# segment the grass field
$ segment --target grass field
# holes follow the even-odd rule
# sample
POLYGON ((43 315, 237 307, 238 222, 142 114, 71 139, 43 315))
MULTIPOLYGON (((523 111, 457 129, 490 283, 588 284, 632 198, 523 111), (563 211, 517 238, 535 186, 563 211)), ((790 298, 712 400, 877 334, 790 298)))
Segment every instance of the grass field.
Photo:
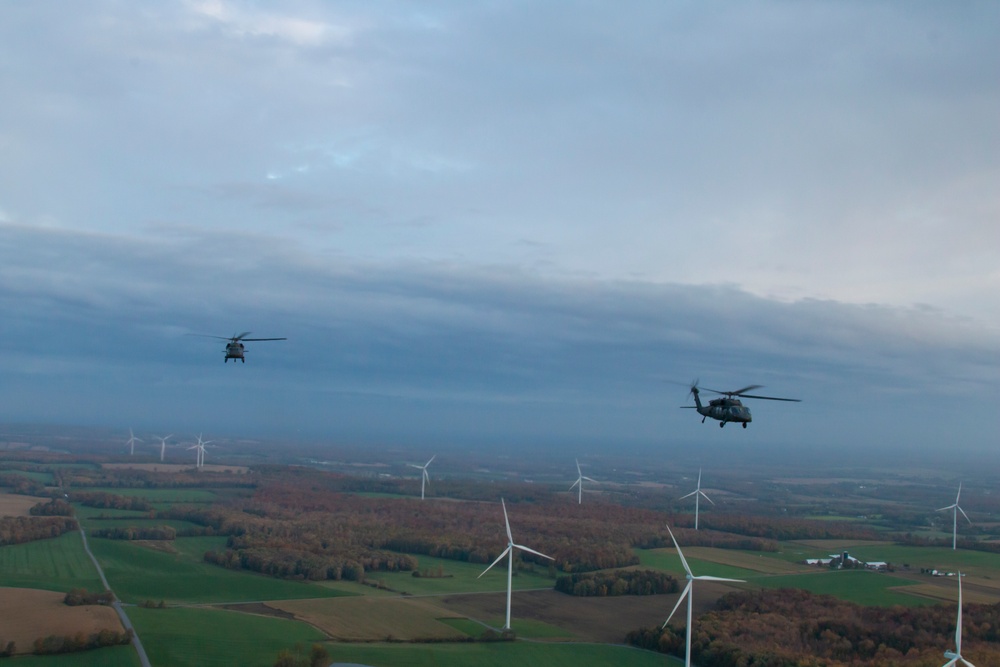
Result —
POLYGON ((819 594, 831 595, 841 599, 863 605, 880 606, 920 606, 934 603, 935 601, 905 593, 903 589, 892 590, 910 585, 908 581, 887 574, 861 570, 826 570, 817 568, 816 573, 812 574, 777 576, 760 578, 755 583, 768 588, 793 588, 806 590, 819 594))
POLYGON ((683 550, 690 564, 692 560, 709 562, 764 574, 792 574, 809 572, 813 568, 803 564, 775 557, 768 553, 743 551, 703 547, 690 547, 683 550))
POLYGON ((128 613, 140 637, 153 665, 196 665, 200 667, 272 667, 280 651, 302 643, 307 649, 312 643, 322 641, 325 637, 319 631, 304 623, 277 618, 269 618, 225 610, 188 608, 160 609, 129 608, 128 613))
POLYGON ((658 667, 682 665, 683 661, 671 657, 624 647, 598 644, 558 644, 519 641, 494 643, 415 645, 381 644, 368 645, 348 644, 326 644, 333 662, 357 663, 377 667, 456 667, 470 665, 481 667, 509 667, 513 665, 543 665, 547 667, 658 667))
MULTIPOLYGON (((694 574, 700 576, 705 575, 737 579, 749 580, 759 576, 759 572, 751 569, 690 557, 685 550, 685 557, 694 574)), ((676 549, 670 548, 649 550, 637 549, 636 552, 640 559, 640 564, 644 567, 661 570, 678 576, 683 580, 685 573, 676 549)), ((723 551, 714 549, 710 551, 723 551)), ((720 559, 728 557, 720 556, 720 559)))
MULTIPOLYGON (((486 574, 480 578, 488 564, 475 564, 420 555, 418 559, 418 570, 426 569, 435 570, 440 566, 445 575, 452 575, 443 578, 413 577, 411 572, 398 572, 390 573, 372 572, 367 575, 371 580, 384 581, 386 585, 395 591, 408 593, 413 595, 476 592, 506 591, 506 560, 498 564, 486 574)), ((512 589, 517 590, 554 587, 554 580, 548 576, 547 569, 536 566, 534 572, 515 572, 512 581, 512 589)))
MULTIPOLYGON (((294 614, 298 618, 320 628, 334 638, 347 641, 361 641, 382 640, 389 636, 399 640, 428 639, 463 639, 466 634, 440 619, 454 615, 435 603, 435 598, 387 597, 367 597, 359 597, 313 600, 293 600, 269 603, 269 606, 294 614)), ((479 625, 479 634, 485 628, 479 625)))
POLYGON ((309 583, 281 580, 251 573, 232 571, 204 562, 202 556, 206 550, 224 548, 225 538, 214 537, 210 538, 180 538, 173 542, 177 554, 164 553, 123 541, 91 538, 91 548, 100 562, 113 590, 123 601, 137 603, 146 600, 164 600, 170 603, 211 603, 277 600, 344 595, 341 591, 309 583))
POLYGON ((7 664, 17 667, 141 667, 137 652, 131 645, 102 648, 95 650, 52 656, 20 656, 15 659, 5 659, 7 664))
POLYGON ((11 545, 0 548, 0 586, 34 588, 64 592, 76 587, 84 587, 95 591, 104 590, 96 571, 84 550, 80 534, 74 531, 55 538, 36 541, 18 545, 11 545))

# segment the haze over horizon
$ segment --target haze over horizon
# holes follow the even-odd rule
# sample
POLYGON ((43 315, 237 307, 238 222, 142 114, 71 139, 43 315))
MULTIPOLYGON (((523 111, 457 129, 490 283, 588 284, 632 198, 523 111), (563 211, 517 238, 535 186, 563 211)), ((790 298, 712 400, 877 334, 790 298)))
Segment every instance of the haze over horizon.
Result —
POLYGON ((634 3, 626 12, 613 5, 289 2, 276 6, 218 0, 162 3, 23 3, 5 6, 0 27, 0 282, 0 421, 320 437, 352 442, 522 444, 680 443, 875 447, 919 453, 942 447, 993 450, 1000 371, 1000 192, 1000 34, 1000 6, 992 3, 634 3), (761 383, 765 394, 804 399, 800 405, 748 401, 755 419, 748 429, 701 424, 679 384, 695 380, 721 391, 761 383), (222 364, 223 343, 188 334, 227 336, 246 330, 289 341, 247 344, 246 364, 222 364))

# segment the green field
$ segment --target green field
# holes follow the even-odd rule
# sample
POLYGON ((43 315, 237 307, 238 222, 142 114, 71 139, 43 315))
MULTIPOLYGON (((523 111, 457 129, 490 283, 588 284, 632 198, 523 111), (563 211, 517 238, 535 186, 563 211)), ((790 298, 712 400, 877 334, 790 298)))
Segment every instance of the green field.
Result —
MULTIPOLYGON (((505 591, 507 570, 506 559, 492 568, 489 572, 480 578, 488 564, 476 564, 421 555, 418 559, 418 570, 435 570, 440 566, 445 575, 452 575, 443 578, 421 577, 414 577, 411 572, 371 572, 366 575, 370 580, 382 581, 394 591, 415 594, 483 592, 505 591)), ((554 579, 549 577, 547 568, 535 565, 535 572, 515 572, 512 581, 512 588, 516 590, 550 588, 554 587, 554 579)))
POLYGON ((0 585, 7 587, 35 588, 63 592, 67 592, 73 588, 84 587, 93 590, 103 590, 98 574, 84 550, 80 533, 74 531, 55 538, 36 541, 18 545, 11 545, 0 548, 0 585))
POLYGON ((778 576, 760 578, 755 583, 768 588, 793 588, 807 590, 817 594, 831 595, 843 600, 869 606, 919 606, 935 604, 935 600, 910 595, 891 589, 907 585, 907 581, 883 573, 861 570, 824 570, 817 567, 817 572, 813 574, 778 576))
POLYGON ((509 667, 513 665, 543 665, 547 667, 658 667, 682 665, 683 660, 626 647, 595 644, 566 644, 518 641, 491 643, 415 645, 397 644, 327 644, 332 661, 369 665, 373 667, 454 667, 469 665, 480 667, 509 667))
POLYGON ((222 610, 185 608, 161 609, 130 608, 127 611, 153 665, 197 665, 201 667, 271 667, 282 650, 301 644, 308 648, 312 643, 322 641, 325 637, 319 631, 304 623, 222 610))
POLYGON ((51 656, 22 656, 15 658, 5 658, 5 664, 13 665, 17 667, 140 667, 141 664, 136 650, 130 645, 103 648, 95 650, 51 656))
MULTIPOLYGON (((661 570, 684 578, 685 572, 676 550, 671 548, 649 550, 641 549, 635 550, 643 567, 661 570)), ((749 581, 761 577, 760 573, 752 570, 696 559, 687 558, 688 564, 694 574, 698 576, 704 575, 745 580, 749 581)))
POLYGON ((137 603, 147 600, 163 600, 169 603, 209 603, 308 598, 313 597, 332 597, 346 594, 340 591, 310 583, 281 580, 251 573, 233 571, 204 562, 203 555, 206 550, 224 548, 225 537, 200 537, 196 538, 179 538, 171 543, 179 552, 175 554, 160 552, 125 541, 94 538, 90 540, 92 550, 101 564, 113 590, 125 602, 137 603))

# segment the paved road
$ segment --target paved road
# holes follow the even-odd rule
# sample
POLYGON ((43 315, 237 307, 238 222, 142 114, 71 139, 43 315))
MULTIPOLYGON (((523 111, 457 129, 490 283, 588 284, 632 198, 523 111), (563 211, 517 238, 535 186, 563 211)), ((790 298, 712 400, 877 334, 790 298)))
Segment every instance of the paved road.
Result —
MULTIPOLYGON (((112 605, 118 614, 123 625, 126 629, 132 632, 132 644, 137 652, 143 667, 152 667, 139 637, 129 619, 120 602, 116 598, 112 605)), ((85 532, 81 524, 77 520, 77 525, 80 532, 85 550, 97 570, 105 590, 113 592, 99 563, 91 551, 87 539, 85 532)))

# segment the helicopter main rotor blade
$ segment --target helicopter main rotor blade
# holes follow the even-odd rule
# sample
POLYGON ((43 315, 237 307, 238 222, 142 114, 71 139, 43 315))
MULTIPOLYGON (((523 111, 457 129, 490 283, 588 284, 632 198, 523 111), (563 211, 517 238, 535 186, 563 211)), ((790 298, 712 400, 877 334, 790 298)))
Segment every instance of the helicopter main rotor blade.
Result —
POLYGON ((745 392, 760 388, 763 388, 763 386, 754 384, 755 385, 750 385, 738 390, 731 392, 726 392, 732 395, 741 395, 745 392))
POLYGON ((235 342, 242 340, 246 336, 250 335, 251 331, 248 331, 241 333, 230 338, 230 340, 231 340, 235 342))
POLYGON ((241 340, 250 342, 263 341, 269 341, 288 340, 284 337, 279 338, 241 338, 236 340, 241 340))
POLYGON ((200 337, 204 337, 216 339, 230 341, 234 339, 231 337, 227 337, 211 335, 191 333, 185 335, 200 337))
POLYGON ((748 398, 768 400, 782 401, 791 402, 801 402, 801 399, 782 398, 753 395, 745 394, 740 394, 741 398, 748 398))

